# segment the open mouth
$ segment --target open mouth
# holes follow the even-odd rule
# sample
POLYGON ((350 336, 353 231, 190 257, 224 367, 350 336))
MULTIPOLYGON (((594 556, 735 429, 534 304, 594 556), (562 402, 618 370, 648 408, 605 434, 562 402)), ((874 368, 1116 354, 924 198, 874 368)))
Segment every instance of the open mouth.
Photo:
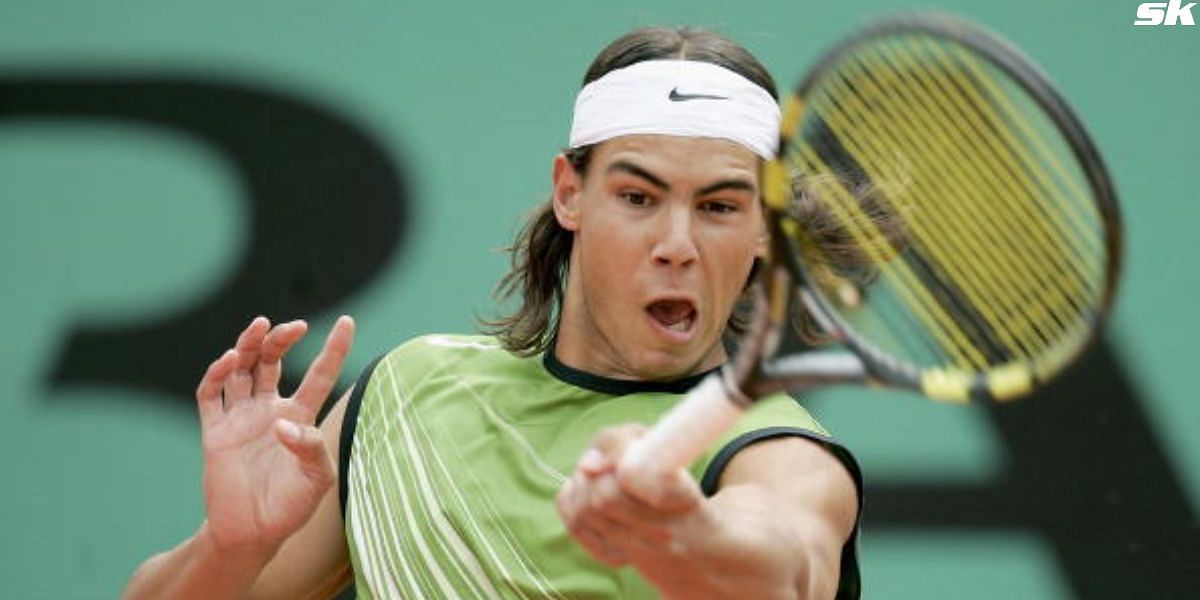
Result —
POLYGON ((696 321, 697 313, 692 303, 685 300, 658 300, 647 306, 646 310, 650 317, 665 329, 679 333, 688 333, 696 321))

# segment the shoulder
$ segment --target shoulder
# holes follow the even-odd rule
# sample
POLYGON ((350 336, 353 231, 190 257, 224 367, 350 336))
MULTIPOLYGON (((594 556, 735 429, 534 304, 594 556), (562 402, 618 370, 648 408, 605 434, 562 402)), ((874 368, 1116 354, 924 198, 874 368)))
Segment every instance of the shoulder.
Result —
POLYGON ((356 379, 346 412, 353 423, 365 409, 374 406, 387 412, 389 406, 426 397, 500 381, 523 385, 546 377, 538 357, 522 357, 510 353, 492 335, 430 334, 413 338, 377 356, 369 362, 356 379))
POLYGON ((862 477, 858 464, 850 450, 824 427, 795 399, 785 394, 777 394, 758 401, 720 441, 712 448, 699 479, 706 494, 714 494, 729 462, 744 450, 765 441, 795 438, 809 441, 829 452, 844 468, 860 490, 862 477))
POLYGON ((439 382, 457 384, 473 374, 482 376, 502 365, 523 360, 506 352, 495 338, 483 335, 429 334, 410 339, 374 357, 359 374, 346 400, 338 437, 338 468, 343 511, 346 504, 348 477, 356 433, 368 424, 386 421, 395 407, 439 382))
POLYGON ((357 379, 356 388, 364 390, 374 381, 382 377, 399 377, 410 383, 438 373, 476 368, 488 363, 501 363, 520 359, 507 352, 494 337, 481 335, 445 334, 429 334, 413 338, 379 355, 369 363, 357 379))
POLYGON ((429 334, 413 338, 387 352, 383 356, 388 362, 413 362, 451 360, 462 360, 480 355, 497 353, 506 354, 499 342, 494 337, 481 335, 448 334, 429 334))

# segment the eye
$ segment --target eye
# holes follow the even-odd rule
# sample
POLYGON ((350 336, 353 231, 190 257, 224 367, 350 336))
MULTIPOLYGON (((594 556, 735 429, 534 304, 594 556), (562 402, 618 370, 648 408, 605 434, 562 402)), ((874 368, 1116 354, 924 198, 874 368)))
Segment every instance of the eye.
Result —
POLYGON ((701 204, 701 210, 712 213, 719 214, 726 214, 735 212, 738 210, 738 206, 734 203, 722 201, 707 201, 701 204))
POLYGON ((621 200, 632 206, 637 206, 639 207, 649 205, 650 199, 648 195, 642 192, 634 190, 627 190, 619 193, 618 196, 621 200))

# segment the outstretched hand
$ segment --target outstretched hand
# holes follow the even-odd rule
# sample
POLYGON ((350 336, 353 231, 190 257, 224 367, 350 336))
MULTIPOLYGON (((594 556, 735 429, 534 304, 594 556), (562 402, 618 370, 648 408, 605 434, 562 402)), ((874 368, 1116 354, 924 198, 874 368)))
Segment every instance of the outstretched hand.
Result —
POLYGON ((307 324, 297 320, 272 327, 266 317, 255 318, 242 333, 234 346, 209 366, 196 392, 201 425, 205 466, 204 489, 210 535, 219 547, 232 551, 272 551, 307 521, 335 479, 335 470, 315 423, 316 415, 335 385, 353 340, 354 320, 344 316, 337 320, 323 347, 310 366, 296 392, 290 397, 281 396, 278 387, 282 369, 282 357, 307 333, 307 324))
POLYGON ((652 566, 655 558, 677 554, 693 532, 704 527, 707 517, 703 496, 696 482, 682 469, 672 475, 655 498, 639 497, 621 471, 621 459, 632 442, 645 434, 646 428, 639 424, 629 424, 602 430, 578 464, 575 473, 563 486, 556 498, 557 509, 569 533, 597 561, 612 567, 633 564, 643 570, 652 566))
POLYGON ((665 598, 832 598, 837 589, 841 549, 855 522, 854 486, 843 467, 824 449, 806 440, 787 438, 763 441, 741 451, 726 467, 722 478, 726 485, 709 498, 683 468, 666 474, 653 497, 639 493, 622 461, 632 443, 647 434, 644 425, 630 424, 601 430, 555 498, 557 509, 569 535, 595 560, 610 567, 632 566, 665 598))

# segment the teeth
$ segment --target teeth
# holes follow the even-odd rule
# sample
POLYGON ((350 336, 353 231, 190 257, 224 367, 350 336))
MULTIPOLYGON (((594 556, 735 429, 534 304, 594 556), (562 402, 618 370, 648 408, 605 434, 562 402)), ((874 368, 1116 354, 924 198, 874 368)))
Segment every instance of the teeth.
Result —
POLYGON ((667 326, 668 329, 679 332, 686 332, 690 327, 693 318, 688 317, 674 324, 667 326))

